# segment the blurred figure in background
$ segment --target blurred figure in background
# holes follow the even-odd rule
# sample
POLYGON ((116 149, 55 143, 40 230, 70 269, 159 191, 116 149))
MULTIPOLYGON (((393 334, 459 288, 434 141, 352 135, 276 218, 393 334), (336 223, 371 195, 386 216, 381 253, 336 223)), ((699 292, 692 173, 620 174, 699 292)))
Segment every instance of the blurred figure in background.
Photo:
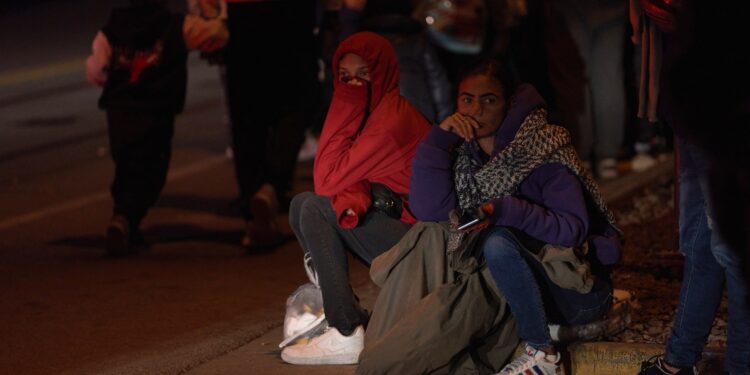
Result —
POLYGON ((104 88, 98 105, 106 110, 111 155, 115 165, 115 177, 110 190, 114 201, 113 215, 106 233, 107 252, 112 255, 125 255, 146 244, 138 227, 148 210, 156 201, 165 183, 170 158, 175 116, 183 110, 185 100, 187 77, 187 55, 190 48, 208 52, 216 51, 225 45, 228 35, 224 26, 219 20, 208 20, 192 15, 184 15, 170 12, 164 0, 131 0, 130 5, 113 9, 106 24, 97 34, 93 42, 91 55, 86 62, 87 81, 104 88))
POLYGON ((426 32, 437 48, 438 55, 446 70, 452 86, 456 87, 458 83, 459 73, 465 67, 480 61, 488 52, 487 46, 491 28, 489 12, 485 0, 422 0, 418 4, 414 15, 426 26, 426 32))
POLYGON ((427 119, 431 124, 437 124, 454 111, 453 91, 445 70, 437 55, 434 47, 426 37, 419 22, 412 17, 413 9, 412 2, 403 0, 369 0, 364 8, 364 14, 362 28, 379 34, 387 38, 393 46, 397 54, 400 73, 399 85, 402 95, 414 105, 427 119))
MULTIPOLYGON (((562 123, 572 132, 573 141, 582 160, 592 167, 597 177, 601 179, 611 179, 618 176, 617 159, 624 137, 626 115, 625 80, 623 63, 625 50, 627 14, 627 4, 620 0, 555 0, 550 2, 556 12, 562 15, 568 31, 574 42, 579 55, 582 71, 582 81, 571 87, 577 87, 582 84, 582 90, 574 93, 582 96, 580 101, 572 102, 569 98, 558 101, 562 123)), ((553 79, 553 82, 562 83, 555 86, 560 98, 571 94, 570 82, 553 79)), ((564 60, 558 61, 555 55, 549 55, 550 65, 568 64, 564 60)), ((572 74, 559 67, 555 72, 565 75, 572 74)))
POLYGON ((233 139, 233 156, 240 198, 240 210, 247 224, 242 245, 249 248, 275 246, 284 239, 279 232, 276 220, 279 209, 285 208, 299 149, 304 139, 304 133, 311 120, 318 93, 319 84, 317 76, 316 47, 313 31, 315 23, 316 5, 314 0, 227 0, 228 25, 231 36, 226 53, 226 63, 230 114, 233 139))

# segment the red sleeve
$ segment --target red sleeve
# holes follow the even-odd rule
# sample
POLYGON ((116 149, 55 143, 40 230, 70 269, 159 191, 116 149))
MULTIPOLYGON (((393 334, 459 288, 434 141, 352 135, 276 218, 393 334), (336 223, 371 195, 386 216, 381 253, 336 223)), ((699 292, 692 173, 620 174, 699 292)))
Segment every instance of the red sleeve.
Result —
MULTIPOLYGON (((367 122, 361 134, 355 140, 353 137, 360 123, 351 119, 361 119, 361 115, 345 115, 346 111, 341 111, 337 114, 347 116, 349 124, 341 122, 335 123, 327 121, 322 133, 316 158, 314 172, 315 190, 317 194, 331 196, 363 180, 371 180, 377 172, 385 167, 402 164, 404 156, 404 146, 398 141, 399 137, 415 138, 408 132, 401 132, 399 127, 417 126, 417 124, 409 124, 406 117, 396 108, 392 110, 378 108, 378 112, 389 114, 386 116, 373 114, 367 122)), ((339 102, 335 109, 333 104, 330 110, 342 109, 347 104, 339 102)), ((410 140, 401 140, 406 143, 417 143, 410 140)))
POLYGON ((358 224, 359 218, 367 212, 371 204, 371 199, 370 184, 365 180, 353 185, 337 194, 333 195, 331 198, 332 205, 336 213, 338 225, 342 228, 348 229, 355 228, 358 224), (353 210, 356 215, 352 216, 346 214, 347 209, 353 210))

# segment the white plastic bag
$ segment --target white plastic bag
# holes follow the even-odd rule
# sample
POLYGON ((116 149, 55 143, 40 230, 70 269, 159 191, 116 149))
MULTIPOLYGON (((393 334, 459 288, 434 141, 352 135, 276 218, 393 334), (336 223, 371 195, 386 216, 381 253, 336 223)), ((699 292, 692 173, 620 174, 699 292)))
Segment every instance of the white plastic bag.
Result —
POLYGON ((304 261, 307 274, 311 282, 302 285, 289 296, 286 302, 286 310, 283 329, 284 339, 279 345, 280 348, 307 340, 323 332, 327 327, 327 323, 324 312, 322 294, 317 282, 317 275, 312 266, 312 262, 308 253, 305 253, 304 261))

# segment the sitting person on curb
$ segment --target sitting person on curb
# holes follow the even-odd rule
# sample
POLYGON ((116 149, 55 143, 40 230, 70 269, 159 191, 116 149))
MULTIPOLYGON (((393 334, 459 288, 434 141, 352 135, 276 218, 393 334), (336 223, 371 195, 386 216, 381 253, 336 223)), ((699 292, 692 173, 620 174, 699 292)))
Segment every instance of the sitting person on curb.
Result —
POLYGON ((416 220, 411 213, 405 198, 409 190, 411 163, 419 143, 429 130, 429 123, 400 93, 398 83, 399 73, 395 51, 386 39, 373 33, 360 32, 341 42, 333 58, 334 93, 320 139, 314 165, 315 193, 305 192, 294 197, 290 206, 290 224, 302 248, 312 259, 322 293, 325 316, 328 324, 328 330, 306 343, 287 346, 280 355, 284 361, 295 364, 355 364, 363 347, 364 328, 369 317, 359 304, 348 280, 347 248, 368 265, 374 258, 395 244, 416 220), (390 193, 391 199, 382 199, 390 193))
POLYGON ((431 131, 419 147, 413 164, 410 203, 417 218, 424 221, 445 221, 453 209, 474 216, 485 226, 477 243, 494 280, 507 302, 518 326, 518 334, 527 344, 525 353, 504 367, 499 374, 555 374, 561 372, 560 355, 553 344, 548 325, 554 323, 570 325, 583 324, 599 319, 607 312, 612 300, 609 266, 619 259, 619 231, 590 174, 582 165, 570 141, 570 134, 561 127, 548 124, 544 101, 532 86, 525 84, 515 87, 503 65, 493 60, 486 60, 467 71, 458 88, 458 110, 431 131), (544 258, 570 256, 568 277, 562 277, 544 265, 544 258))

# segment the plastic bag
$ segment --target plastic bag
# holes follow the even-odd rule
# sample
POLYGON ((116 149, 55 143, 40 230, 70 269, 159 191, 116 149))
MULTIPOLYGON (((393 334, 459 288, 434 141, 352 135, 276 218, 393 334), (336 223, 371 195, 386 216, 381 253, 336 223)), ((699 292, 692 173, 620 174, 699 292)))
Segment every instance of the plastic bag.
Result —
POLYGON ((304 284, 295 290, 288 298, 286 302, 286 311, 284 321, 283 333, 284 337, 283 341, 279 344, 279 348, 294 344, 303 342, 323 332, 328 326, 325 317, 323 305, 322 293, 318 285, 317 275, 312 266, 312 260, 307 252, 304 258, 306 272, 311 282, 304 284))

